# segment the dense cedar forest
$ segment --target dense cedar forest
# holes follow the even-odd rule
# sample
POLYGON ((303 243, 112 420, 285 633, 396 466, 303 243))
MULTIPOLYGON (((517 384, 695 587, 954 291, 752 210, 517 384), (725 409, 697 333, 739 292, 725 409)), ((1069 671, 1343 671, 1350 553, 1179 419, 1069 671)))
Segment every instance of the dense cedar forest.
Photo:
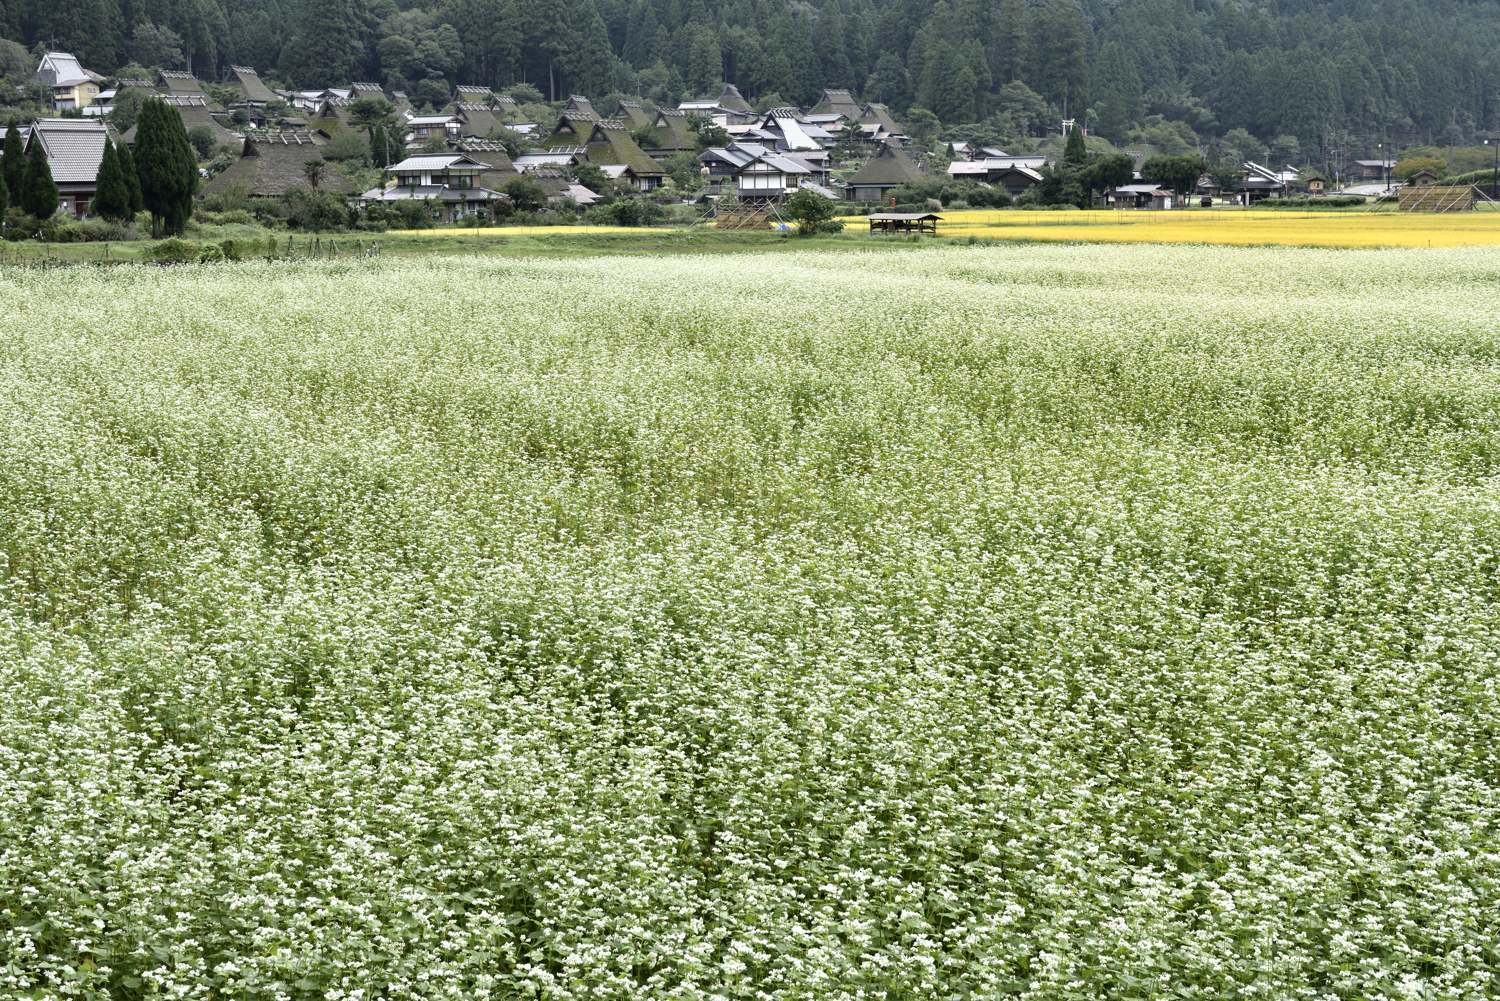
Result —
POLYGON ((434 105, 446 100, 453 84, 533 84, 545 95, 631 93, 662 101, 715 92, 720 81, 734 82, 751 101, 810 104, 824 87, 845 87, 901 111, 925 107, 947 126, 984 122, 993 135, 1030 134, 1061 116, 1083 118, 1104 137, 1147 139, 1166 147, 1243 130, 1269 143, 1327 144, 1331 137, 1458 143, 1500 128, 1500 3, 1495 0, 916 0, 71 0, 0 0, 0 35, 30 47, 41 44, 72 50, 90 67, 106 73, 130 64, 183 68, 214 80, 232 63, 252 64, 291 86, 324 86, 368 78, 434 105))

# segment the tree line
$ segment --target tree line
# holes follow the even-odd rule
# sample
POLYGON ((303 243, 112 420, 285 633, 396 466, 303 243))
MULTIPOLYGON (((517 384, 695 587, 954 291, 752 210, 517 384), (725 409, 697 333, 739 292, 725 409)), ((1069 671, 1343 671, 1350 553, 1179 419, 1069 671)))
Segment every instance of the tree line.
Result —
POLYGON ((104 73, 129 64, 189 69, 208 80, 220 77, 231 63, 252 64, 294 86, 329 86, 367 78, 431 104, 445 101, 455 83, 501 86, 530 82, 548 98, 625 92, 670 102, 732 82, 754 101, 811 104, 823 88, 841 87, 904 112, 917 108, 949 126, 970 125, 995 138, 1030 134, 1066 115, 1115 142, 1145 142, 1170 151, 1242 130, 1267 145, 1280 136, 1295 139, 1303 149, 1380 135, 1399 141, 1460 142, 1499 128, 1500 5, 1477 0, 927 0, 401 0, 0 0, 0 36, 67 48, 104 73))

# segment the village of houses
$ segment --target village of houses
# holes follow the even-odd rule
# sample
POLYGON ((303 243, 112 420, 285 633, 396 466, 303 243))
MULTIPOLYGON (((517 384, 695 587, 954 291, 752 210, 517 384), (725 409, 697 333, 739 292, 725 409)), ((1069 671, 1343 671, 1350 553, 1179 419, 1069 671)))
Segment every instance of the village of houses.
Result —
MULTIPOLYGON (((49 92, 56 117, 41 118, 22 130, 23 144, 42 144, 60 194, 61 212, 87 218, 106 140, 132 144, 134 129, 115 135, 109 112, 131 90, 159 98, 176 110, 188 130, 207 129, 234 161, 200 182, 200 196, 233 190, 251 198, 274 199, 312 182, 362 208, 401 202, 421 202, 438 224, 495 217, 507 183, 525 175, 539 182, 554 205, 585 209, 602 197, 576 179, 578 168, 590 164, 622 190, 646 193, 670 185, 666 161, 696 152, 702 182, 689 198, 723 220, 762 223, 799 190, 876 210, 892 203, 895 190, 933 176, 984 185, 1017 199, 1042 181, 1049 159, 956 140, 918 149, 885 105, 860 102, 848 90, 827 90, 812 108, 778 107, 756 111, 731 84, 719 94, 660 109, 622 99, 607 117, 585 96, 570 97, 548 129, 528 120, 516 99, 482 86, 457 86, 447 106, 434 112, 413 108, 405 94, 362 82, 317 91, 274 90, 250 67, 238 66, 213 92, 187 71, 160 71, 154 79, 104 79, 67 53, 51 52, 42 57, 34 83, 49 92), (362 98, 383 98, 395 110, 394 153, 379 186, 357 191, 340 172, 311 169, 332 136, 351 127, 349 109, 362 98), (718 142, 704 148, 698 123, 713 123, 718 142)), ((1122 209, 1174 209, 1187 204, 1243 204, 1295 194, 1323 195, 1330 186, 1319 172, 1245 162, 1233 187, 1222 191, 1206 174, 1189 198, 1137 177, 1102 193, 1102 205, 1122 209)), ((1391 159, 1357 160, 1344 191, 1374 196, 1392 188, 1391 159)))

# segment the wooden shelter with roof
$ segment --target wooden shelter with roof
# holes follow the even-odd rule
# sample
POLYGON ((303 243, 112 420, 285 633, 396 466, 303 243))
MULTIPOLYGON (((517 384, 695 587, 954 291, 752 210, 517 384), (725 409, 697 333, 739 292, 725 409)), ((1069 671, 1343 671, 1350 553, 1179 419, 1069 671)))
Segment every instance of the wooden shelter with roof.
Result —
POLYGON ((901 149, 889 143, 880 146, 872 157, 845 181, 849 200, 861 202, 879 202, 893 189, 918 180, 922 176, 920 170, 901 149))
POLYGON ((261 79, 253 67, 237 65, 230 65, 231 83, 239 92, 241 101, 248 105, 263 107, 277 100, 276 96, 261 79))
POLYGON ((870 214, 867 218, 871 233, 892 234, 924 234, 936 236, 938 223, 943 217, 931 212, 909 213, 882 212, 870 214))
MULTIPOLYGON (((200 190, 202 194, 225 193, 238 190, 251 197, 276 198, 295 188, 310 188, 307 166, 309 161, 324 162, 321 150, 327 137, 315 131, 294 131, 258 131, 246 133, 243 153, 232 165, 206 182, 200 190)), ((352 186, 341 172, 325 169, 319 182, 319 189, 342 194, 352 191, 352 186)))

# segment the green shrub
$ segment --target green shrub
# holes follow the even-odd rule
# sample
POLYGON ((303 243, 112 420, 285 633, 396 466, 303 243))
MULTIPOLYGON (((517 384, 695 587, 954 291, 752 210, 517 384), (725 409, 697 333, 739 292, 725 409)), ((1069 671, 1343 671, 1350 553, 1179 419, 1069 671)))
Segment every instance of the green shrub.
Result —
POLYGON ((197 259, 199 263, 221 263, 226 260, 226 256, 223 250, 219 245, 211 244, 206 244, 200 250, 197 259))
POLYGON ((154 245, 146 251, 145 257, 149 262, 164 265, 171 265, 193 263, 199 259, 200 249, 195 243, 175 238, 171 238, 154 245))
POLYGON ((628 197, 606 204, 597 205, 589 209, 586 215, 588 221, 597 224, 631 227, 657 225, 665 219, 665 210, 653 201, 637 197, 628 197))
POLYGON ((130 227, 100 219, 89 219, 79 222, 62 222, 53 226, 49 238, 55 242, 64 243, 112 242, 131 240, 135 236, 130 227))

